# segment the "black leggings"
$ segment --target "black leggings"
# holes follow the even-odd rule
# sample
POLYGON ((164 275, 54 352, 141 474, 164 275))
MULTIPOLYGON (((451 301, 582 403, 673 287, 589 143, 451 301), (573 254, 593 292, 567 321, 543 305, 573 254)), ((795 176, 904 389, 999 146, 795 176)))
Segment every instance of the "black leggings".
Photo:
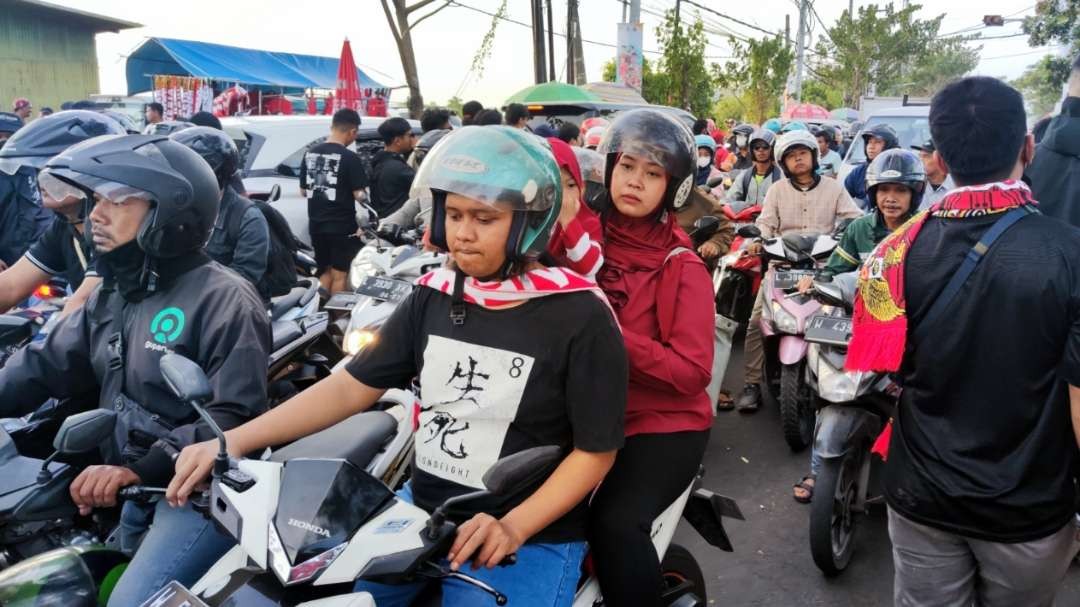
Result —
POLYGON ((647 434, 628 437, 611 470, 603 482, 590 506, 589 539, 594 563, 606 607, 654 607, 660 605, 663 586, 659 560, 650 536, 652 523, 687 487, 699 469, 709 437, 709 430, 663 434, 647 434))

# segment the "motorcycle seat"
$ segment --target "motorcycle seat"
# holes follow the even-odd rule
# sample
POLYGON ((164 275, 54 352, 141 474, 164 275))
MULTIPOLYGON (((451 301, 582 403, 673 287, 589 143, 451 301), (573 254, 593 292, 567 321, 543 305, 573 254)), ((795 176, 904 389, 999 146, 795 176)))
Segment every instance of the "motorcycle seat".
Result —
POLYGON ((289 343, 301 337, 304 333, 303 329, 294 321, 277 321, 271 323, 272 335, 272 352, 276 352, 289 343))
POLYGON ((395 434, 398 424, 397 418, 384 411, 367 411, 353 416, 331 427, 301 439, 273 452, 270 459, 279 462, 300 458, 320 458, 345 459, 362 469, 366 468, 373 458, 395 434))
POLYGON ((276 297, 271 299, 271 319, 275 320, 279 318, 291 309, 299 305, 304 296, 308 290, 306 285, 295 286, 289 293, 282 296, 276 297))

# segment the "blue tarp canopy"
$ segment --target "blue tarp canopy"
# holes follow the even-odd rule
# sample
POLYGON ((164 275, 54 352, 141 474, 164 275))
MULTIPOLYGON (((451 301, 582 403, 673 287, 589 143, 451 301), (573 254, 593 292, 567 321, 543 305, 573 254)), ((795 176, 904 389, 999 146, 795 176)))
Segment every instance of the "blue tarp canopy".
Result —
MULTIPOLYGON (((201 42, 151 37, 127 58, 126 71, 129 95, 153 90, 153 75, 172 75, 200 77, 226 83, 238 83, 247 88, 278 90, 293 92, 309 88, 336 89, 339 58, 292 54, 250 49, 201 42)), ((373 80, 361 70, 357 68, 359 88, 388 89, 384 85, 373 80)))

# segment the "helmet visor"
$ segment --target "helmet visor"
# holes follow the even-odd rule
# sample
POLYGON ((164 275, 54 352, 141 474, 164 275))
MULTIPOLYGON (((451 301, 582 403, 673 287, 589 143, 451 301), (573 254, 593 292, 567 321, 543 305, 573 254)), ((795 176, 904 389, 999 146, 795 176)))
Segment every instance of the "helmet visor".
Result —
POLYGON ((77 181, 69 177, 56 174, 52 171, 46 170, 40 173, 38 177, 39 187, 44 197, 62 204, 68 204, 79 201, 86 201, 90 193, 114 204, 123 204, 133 199, 152 201, 154 198, 152 194, 129 185, 85 175, 79 175, 77 181))

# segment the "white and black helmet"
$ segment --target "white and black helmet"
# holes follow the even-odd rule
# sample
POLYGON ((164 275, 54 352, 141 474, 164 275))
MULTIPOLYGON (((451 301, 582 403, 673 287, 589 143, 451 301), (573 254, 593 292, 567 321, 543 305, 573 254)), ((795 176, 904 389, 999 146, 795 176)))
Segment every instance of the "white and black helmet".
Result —
POLYGON ((794 149, 799 148, 805 148, 811 152, 813 160, 813 171, 816 172, 819 166, 819 150, 816 137, 807 130, 795 130, 781 134, 777 140, 775 146, 775 159, 784 173, 789 177, 788 170, 784 163, 784 159, 787 154, 794 149))
POLYGON ((49 161, 39 176, 39 185, 53 199, 62 200, 74 197, 83 199, 89 217, 95 194, 116 204, 134 198, 149 200, 153 207, 137 233, 138 246, 151 258, 172 258, 201 249, 208 239, 217 216, 220 194, 216 178, 210 167, 196 152, 166 137, 141 135, 100 136, 69 148, 49 161))
POLYGON ((664 168, 669 178, 663 201, 663 207, 670 210, 681 208, 685 203, 694 184, 697 153, 694 138, 689 128, 673 115, 654 109, 637 109, 618 113, 606 130, 596 151, 605 156, 605 181, 607 188, 611 187, 611 177, 619 155, 628 154, 657 164, 664 168))

